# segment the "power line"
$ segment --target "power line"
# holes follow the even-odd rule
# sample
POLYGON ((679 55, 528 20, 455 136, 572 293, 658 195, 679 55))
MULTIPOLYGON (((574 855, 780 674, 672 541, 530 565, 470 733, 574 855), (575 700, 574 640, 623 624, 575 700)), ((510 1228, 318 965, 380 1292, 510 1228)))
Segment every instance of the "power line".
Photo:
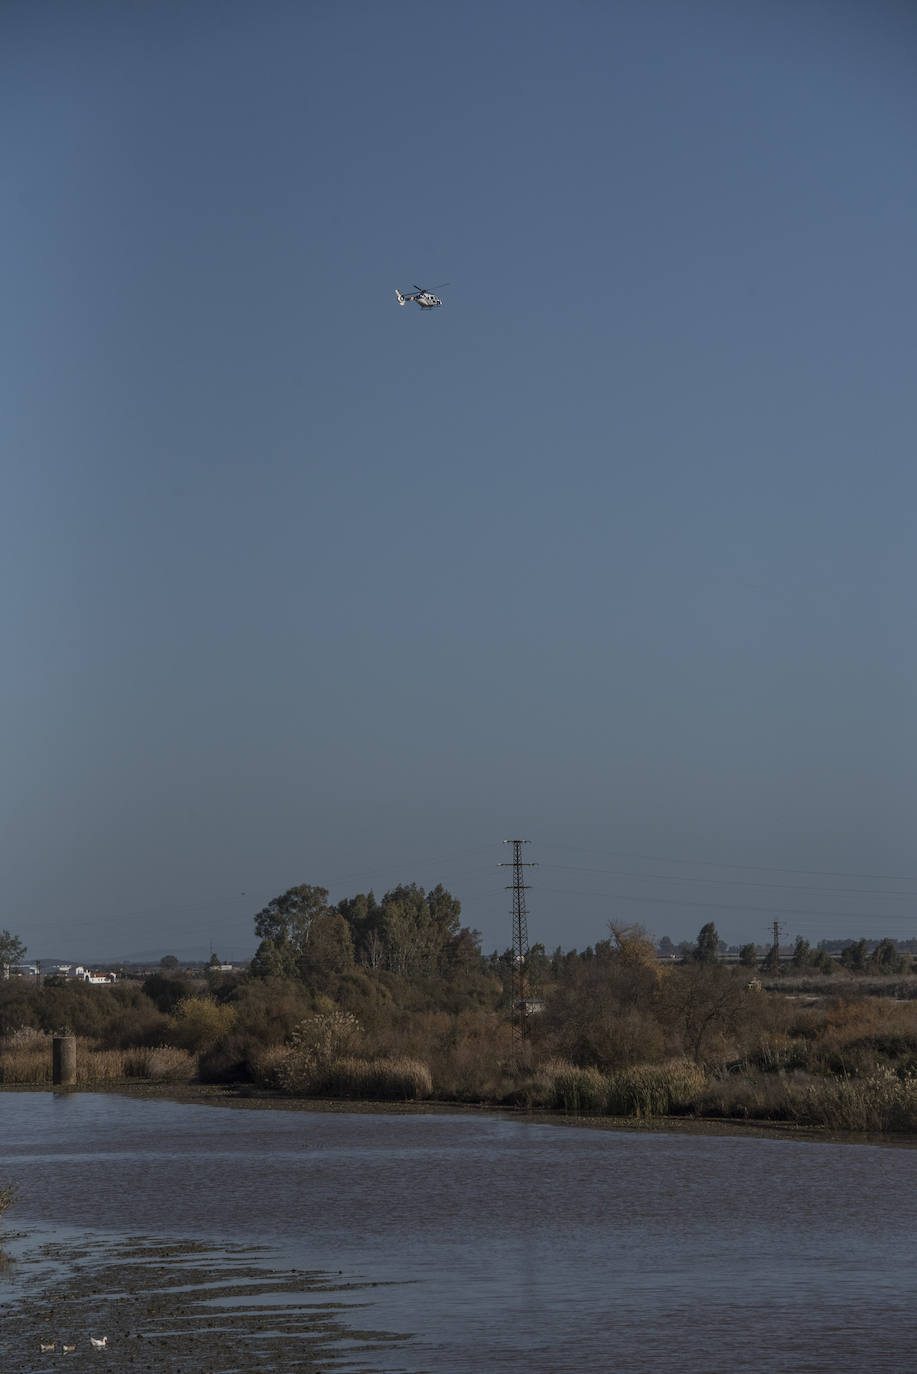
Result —
POLYGON ((735 886, 761 888, 772 890, 857 895, 886 898, 917 900, 917 891, 883 892, 873 889, 851 888, 840 888, 771 883, 744 879, 727 879, 707 877, 688 877, 681 875, 646 873, 631 873, 599 868, 581 868, 577 866, 547 863, 542 868, 581 873, 605 874, 619 878, 672 883, 687 883, 714 886, 735 886))
POLYGON ((645 861, 732 869, 736 870, 795 874, 802 876, 849 878, 863 880, 917 883, 917 877, 885 874, 792 868, 769 865, 755 865, 728 863, 702 859, 689 859, 640 853, 629 851, 602 851, 558 843, 552 847, 609 858, 635 859, 645 861))
MULTIPOLYGON (((826 918, 831 920, 846 919, 890 921, 908 919, 909 914, 844 912, 789 908, 777 908, 747 904, 740 904, 649 896, 642 894, 625 894, 609 892, 572 892, 568 889, 540 888, 538 890, 568 897, 594 897, 617 901, 628 901, 682 907, 723 910, 733 913, 744 912, 826 918)), ((913 918, 917 923, 917 912, 913 918)))

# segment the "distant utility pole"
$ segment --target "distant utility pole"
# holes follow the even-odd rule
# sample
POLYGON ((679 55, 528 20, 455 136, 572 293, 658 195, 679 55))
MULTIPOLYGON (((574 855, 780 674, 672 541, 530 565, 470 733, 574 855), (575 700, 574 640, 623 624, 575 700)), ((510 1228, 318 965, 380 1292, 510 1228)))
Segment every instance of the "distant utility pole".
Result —
POLYGON ((779 969, 780 951, 780 935, 783 928, 782 923, 775 920, 773 923, 773 939, 771 957, 773 968, 775 972, 779 969))
POLYGON ((529 952, 525 892, 530 885, 523 882, 523 868, 538 865, 522 862, 522 848, 529 840, 504 840, 504 844, 513 844, 513 862, 499 865, 513 868, 513 883, 506 888, 513 891, 513 927, 511 995, 512 1035, 514 1049, 518 1051, 527 1038, 526 997, 526 982, 525 971, 529 952))

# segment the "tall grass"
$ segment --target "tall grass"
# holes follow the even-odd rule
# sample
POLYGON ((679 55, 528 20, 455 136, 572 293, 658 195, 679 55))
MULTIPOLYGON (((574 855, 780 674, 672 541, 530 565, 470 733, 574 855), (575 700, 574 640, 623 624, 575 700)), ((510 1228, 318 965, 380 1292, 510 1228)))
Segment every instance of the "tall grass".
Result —
POLYGON ((693 1061, 678 1059, 666 1063, 637 1065, 606 1074, 594 1067, 582 1068, 561 1060, 548 1061, 541 1067, 541 1075, 548 1085, 543 1104, 571 1114, 609 1115, 635 1117, 665 1116, 690 1112, 698 1096, 706 1086, 706 1075, 693 1061))
MULTIPOLYGON (((97 1049, 84 1039, 78 1037, 76 1048, 76 1084, 80 1086, 119 1081, 129 1078, 162 1081, 188 1081, 195 1076, 196 1062, 186 1051, 169 1046, 144 1047, 126 1051, 97 1049)), ((51 1036, 39 1040, 32 1036, 27 1043, 8 1045, 0 1051, 0 1082, 6 1085, 25 1086, 43 1086, 52 1082, 52 1051, 51 1036)))
POLYGON ((869 1077, 853 1079, 825 1079, 809 1086, 801 1103, 803 1119, 809 1123, 826 1126, 832 1129, 877 1132, 914 1132, 917 1128, 917 1078, 900 1079, 892 1070, 885 1069, 869 1077))
POLYGON ((677 1059, 661 1064, 637 1065, 617 1072, 609 1078, 606 1111, 612 1115, 644 1117, 684 1114, 691 1110, 696 1099, 706 1085, 706 1077, 702 1069, 691 1060, 677 1059))
POLYGON ((346 1056, 311 1067, 305 1075, 299 1074, 294 1078, 281 1072, 281 1078, 287 1091, 310 1096, 350 1098, 369 1100, 417 1100, 430 1097, 434 1088, 428 1066, 420 1060, 404 1057, 392 1059, 368 1059, 346 1056))
POLYGON ((196 1057, 184 1049, 168 1045, 149 1046, 123 1052, 123 1073, 125 1077, 156 1081, 189 1081, 194 1078, 196 1071, 196 1057))
POLYGON ((544 1066, 551 1083, 551 1101, 547 1104, 572 1115, 587 1114, 604 1114, 607 1108, 608 1090, 609 1083, 607 1077, 594 1067, 581 1068, 561 1062, 544 1066))
POLYGON ((5 1085, 37 1085, 50 1084, 52 1080, 52 1070, 51 1047, 49 1042, 46 1048, 13 1048, 0 1051, 0 1080, 5 1085))
POLYGON ((892 1069, 882 1068, 872 1074, 860 1077, 825 1077, 797 1071, 784 1074, 745 1073, 725 1076, 711 1083, 695 1098, 694 1108, 700 1116, 787 1122, 840 1131, 917 1133, 917 1077, 900 1077, 892 1069))

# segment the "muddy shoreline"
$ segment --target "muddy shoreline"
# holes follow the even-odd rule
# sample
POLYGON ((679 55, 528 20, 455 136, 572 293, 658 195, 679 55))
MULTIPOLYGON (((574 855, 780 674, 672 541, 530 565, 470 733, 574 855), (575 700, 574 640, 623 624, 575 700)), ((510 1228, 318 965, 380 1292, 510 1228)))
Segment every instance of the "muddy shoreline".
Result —
POLYGON ((408 1335, 360 1328, 360 1295, 380 1286, 350 1282, 342 1276, 272 1267, 268 1253, 257 1247, 217 1247, 197 1242, 145 1237, 122 1238, 101 1247, 91 1237, 82 1242, 48 1240, 30 1248, 30 1233, 7 1238, 13 1256, 0 1278, 4 1300, 0 1309, 0 1361, 3 1369, 28 1374, 47 1374, 91 1358, 94 1370, 207 1374, 260 1371, 264 1374, 326 1374, 333 1369, 360 1369, 363 1356, 403 1344, 408 1335), (106 1339, 104 1349, 93 1345, 91 1337, 106 1339))

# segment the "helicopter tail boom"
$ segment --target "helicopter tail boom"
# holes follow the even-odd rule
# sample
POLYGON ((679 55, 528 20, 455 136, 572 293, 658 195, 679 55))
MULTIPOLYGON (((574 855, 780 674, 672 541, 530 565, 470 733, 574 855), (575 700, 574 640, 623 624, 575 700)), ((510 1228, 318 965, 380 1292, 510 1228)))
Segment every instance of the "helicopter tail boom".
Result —
POLYGON ((396 288, 395 293, 399 306, 404 306, 407 302, 407 298, 396 288))

